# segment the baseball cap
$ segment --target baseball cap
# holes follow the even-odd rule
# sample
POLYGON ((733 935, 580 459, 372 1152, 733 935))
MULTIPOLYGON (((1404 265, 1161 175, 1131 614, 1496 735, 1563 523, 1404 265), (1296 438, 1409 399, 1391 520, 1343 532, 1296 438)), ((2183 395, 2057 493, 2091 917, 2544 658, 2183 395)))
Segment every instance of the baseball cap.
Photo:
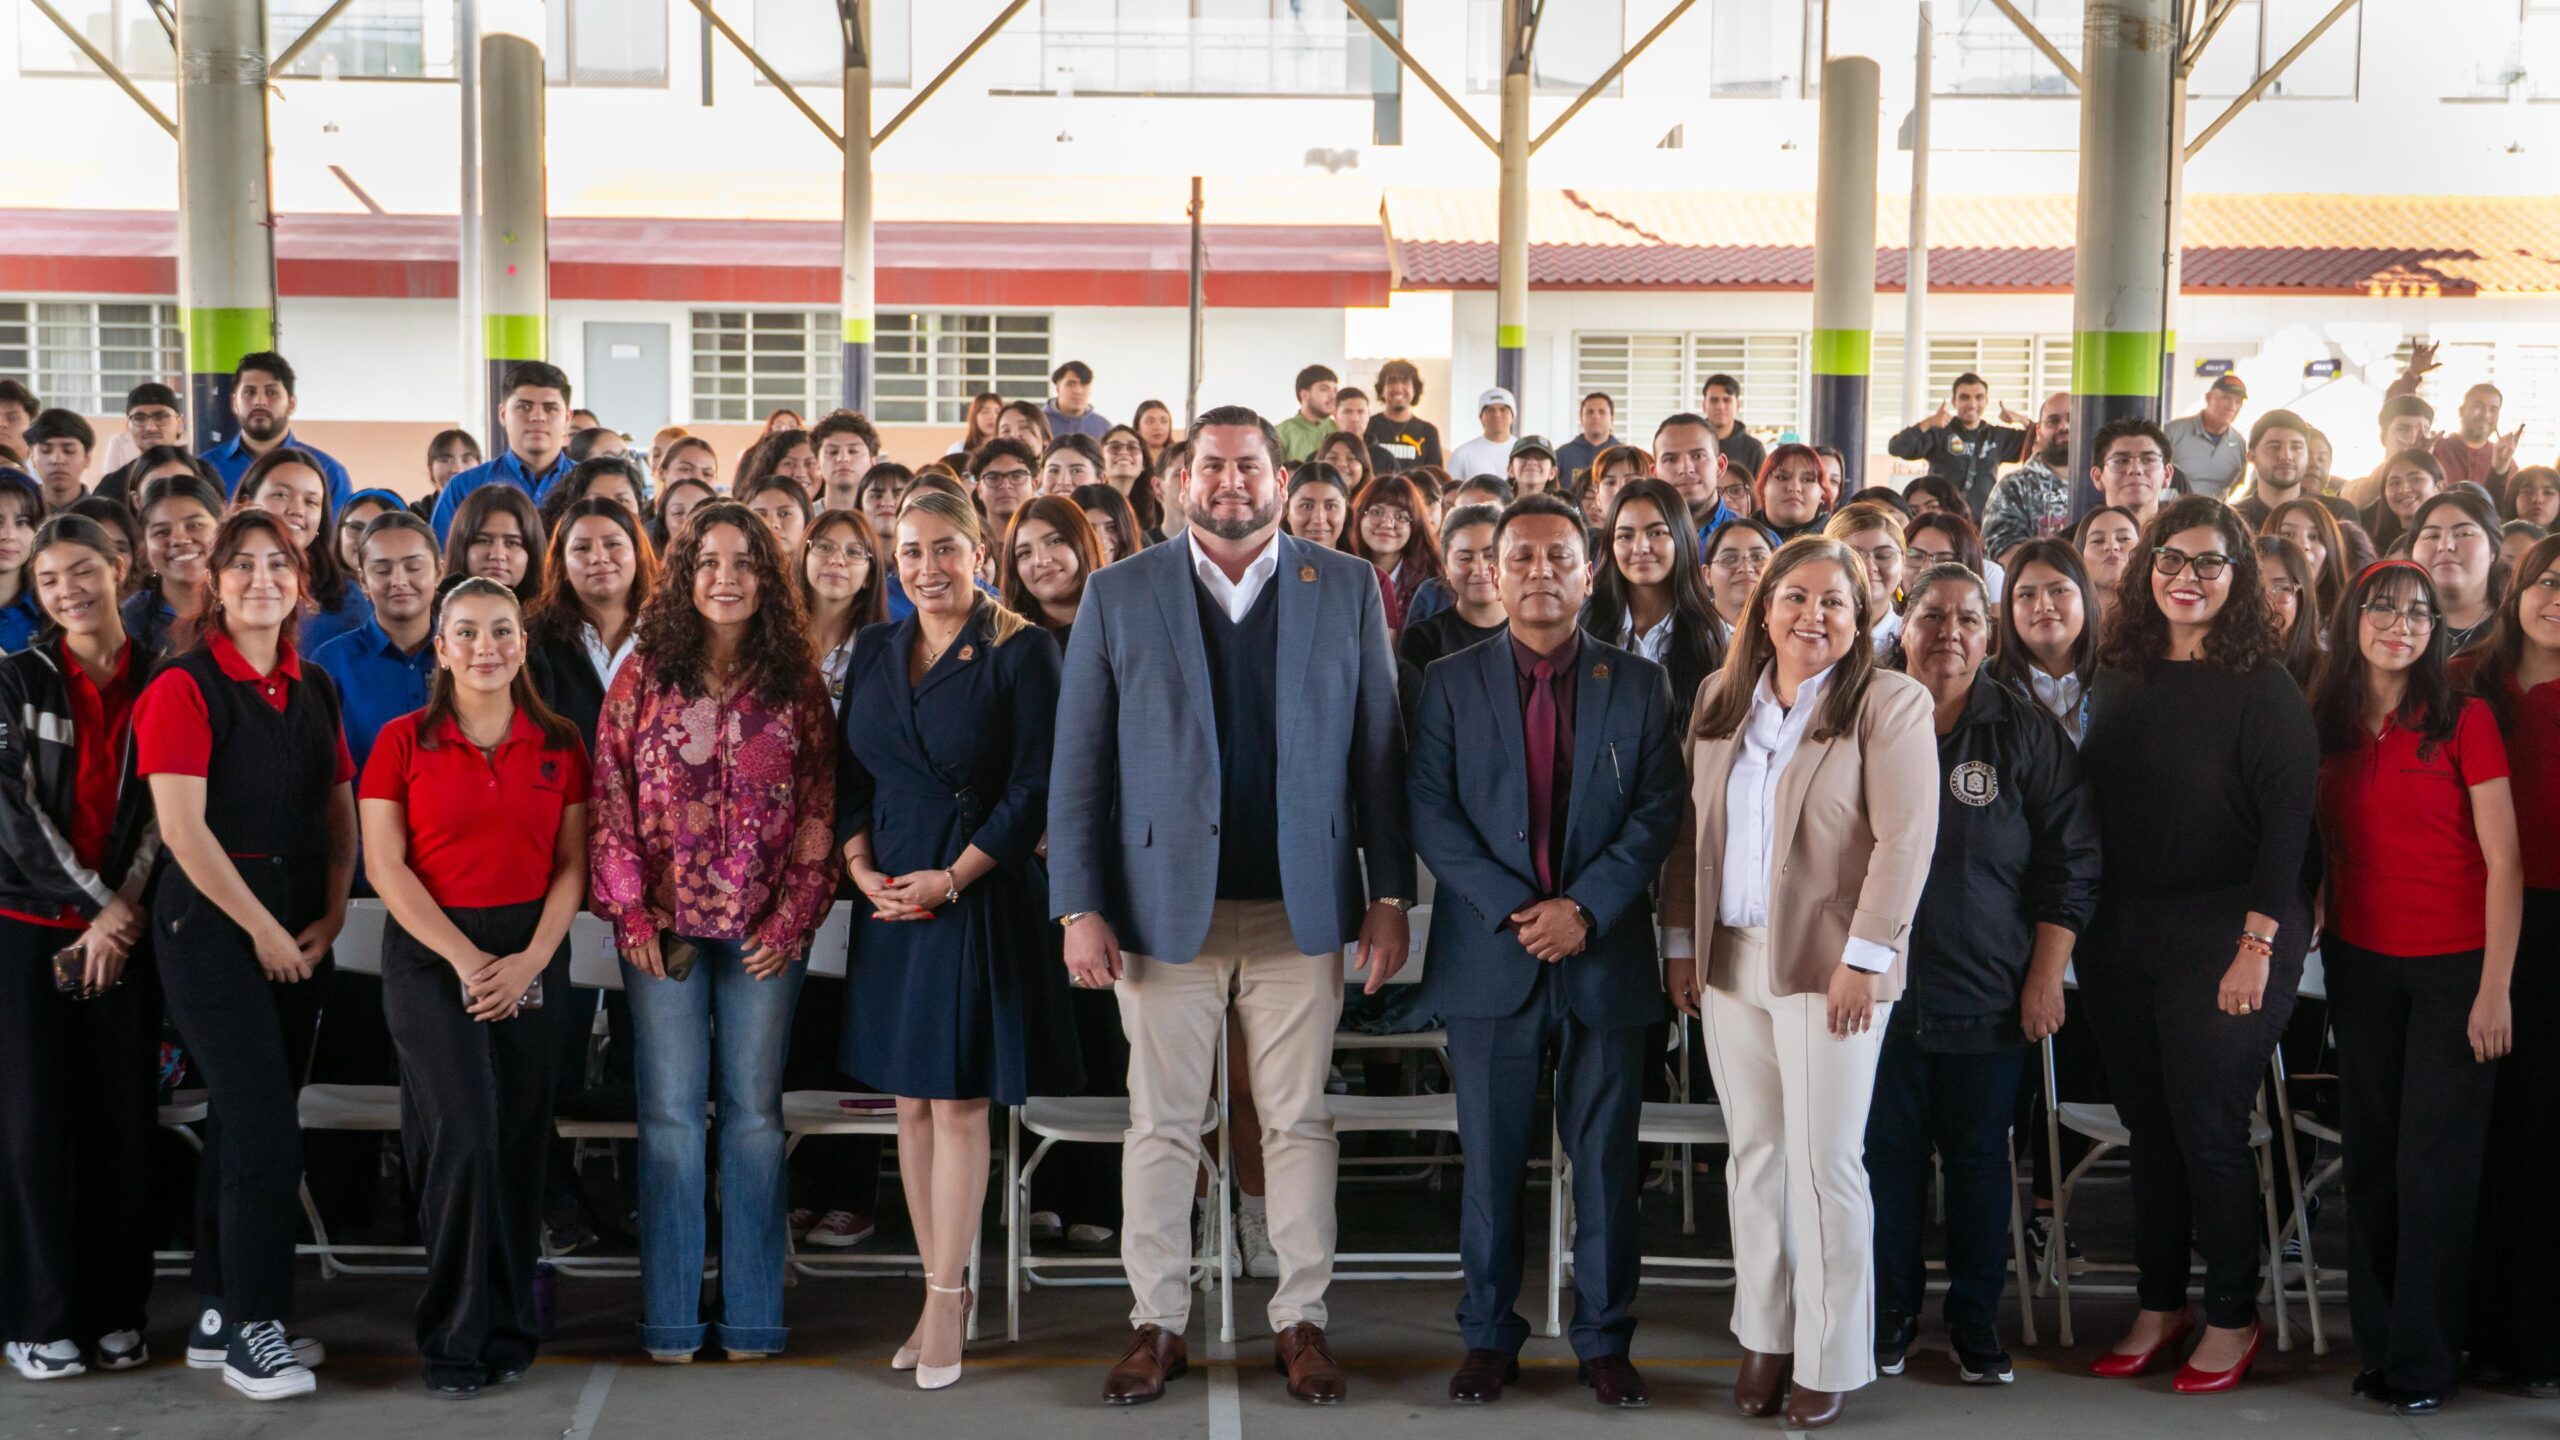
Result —
POLYGON ((1478 404, 1478 411, 1488 407, 1498 405, 1517 410, 1516 402, 1512 394, 1506 389, 1498 386, 1486 389, 1480 396, 1478 404))
POLYGON ((2226 393, 2245 400, 2248 394, 2246 384, 2236 372, 2227 372, 2216 378, 2210 390, 2226 393))
POLYGON ((1517 458, 1524 454, 1539 454, 1552 461, 1556 459, 1555 450, 1543 436, 1529 435, 1516 440, 1509 451, 1509 458, 1517 458))

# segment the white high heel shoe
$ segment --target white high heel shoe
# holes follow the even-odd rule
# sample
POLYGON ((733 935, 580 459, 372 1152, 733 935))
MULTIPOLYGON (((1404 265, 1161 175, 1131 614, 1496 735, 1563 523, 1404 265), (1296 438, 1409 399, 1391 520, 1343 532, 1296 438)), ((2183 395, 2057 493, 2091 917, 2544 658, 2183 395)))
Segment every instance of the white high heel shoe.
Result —
MULTIPOLYGON (((955 1384, 962 1376, 964 1363, 955 1363, 947 1367, 921 1364, 921 1355, 917 1353, 913 1363, 919 1390, 938 1390, 955 1384)), ((967 1286, 949 1287, 932 1284, 928 1279, 928 1290, 936 1293, 963 1295, 963 1321, 974 1301, 974 1295, 967 1286)), ((896 1361, 909 1353, 903 1346, 897 1356, 893 1356, 893 1368, 899 1368, 896 1361)))

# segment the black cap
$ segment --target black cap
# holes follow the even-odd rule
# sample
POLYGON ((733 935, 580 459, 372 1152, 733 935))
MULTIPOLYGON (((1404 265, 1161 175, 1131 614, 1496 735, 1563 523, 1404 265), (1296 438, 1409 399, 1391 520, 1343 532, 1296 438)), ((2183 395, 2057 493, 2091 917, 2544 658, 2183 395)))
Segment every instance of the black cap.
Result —
POLYGON ((134 387, 128 394, 124 409, 128 414, 139 408, 156 405, 179 411, 184 411, 179 399, 172 387, 159 382, 145 382, 134 387))

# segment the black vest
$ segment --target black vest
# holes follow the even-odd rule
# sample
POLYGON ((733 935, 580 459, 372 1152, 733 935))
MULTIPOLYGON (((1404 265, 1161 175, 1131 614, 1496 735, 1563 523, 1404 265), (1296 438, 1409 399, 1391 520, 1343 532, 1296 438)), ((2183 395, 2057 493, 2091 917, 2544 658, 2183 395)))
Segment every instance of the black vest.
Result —
POLYGON ((287 682, 287 708, 279 714, 252 685, 228 678, 210 651, 199 649, 170 662, 193 677, 204 700, 211 736, 205 805, 206 825, 227 854, 326 859, 330 844, 325 819, 336 776, 341 727, 338 697, 326 673, 305 661, 299 680, 287 682))
POLYGON ((1283 897, 1277 827, 1276 614, 1279 579, 1269 580, 1241 622, 1231 620, 1224 607, 1195 576, 1195 591, 1213 697, 1221 770, 1221 811, 1217 898, 1227 900, 1275 900, 1283 897))

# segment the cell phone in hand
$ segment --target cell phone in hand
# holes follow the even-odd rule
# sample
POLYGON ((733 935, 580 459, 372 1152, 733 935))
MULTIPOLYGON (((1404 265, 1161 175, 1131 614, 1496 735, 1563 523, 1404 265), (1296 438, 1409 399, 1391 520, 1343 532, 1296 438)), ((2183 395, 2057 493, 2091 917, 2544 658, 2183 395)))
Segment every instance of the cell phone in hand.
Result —
POLYGON ((54 982, 57 992, 76 999, 94 998, 95 993, 87 988, 85 980, 87 960, 85 946, 82 942, 77 941, 56 951, 52 959, 54 982))
POLYGON ((698 959, 698 952, 695 946, 687 941, 673 937, 662 943, 662 958, 664 973, 668 979, 680 982, 688 978, 698 959))

